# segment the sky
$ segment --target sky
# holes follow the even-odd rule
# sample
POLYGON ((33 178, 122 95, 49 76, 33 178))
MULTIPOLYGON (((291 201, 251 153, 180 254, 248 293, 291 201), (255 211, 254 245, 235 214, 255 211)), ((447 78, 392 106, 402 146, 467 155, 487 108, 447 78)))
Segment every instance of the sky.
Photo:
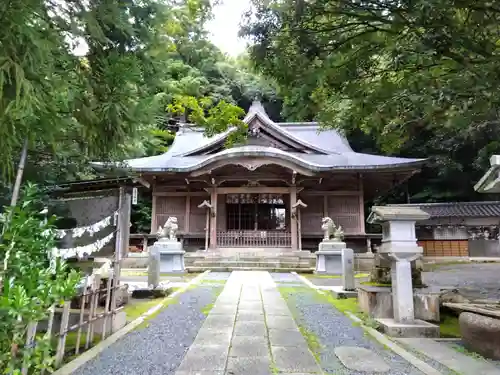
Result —
POLYGON ((238 37, 239 26, 243 13, 250 8, 250 0, 222 0, 220 5, 216 6, 214 9, 214 18, 207 24, 207 29, 210 34, 211 41, 224 52, 232 56, 236 56, 244 52, 246 46, 246 42, 238 37))

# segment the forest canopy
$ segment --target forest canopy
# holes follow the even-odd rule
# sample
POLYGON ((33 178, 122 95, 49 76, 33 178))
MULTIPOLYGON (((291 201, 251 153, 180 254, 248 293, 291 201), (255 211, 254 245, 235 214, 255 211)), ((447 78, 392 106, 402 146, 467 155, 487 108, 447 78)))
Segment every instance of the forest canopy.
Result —
POLYGON ((487 166, 490 154, 500 151, 498 118, 500 71, 499 59, 500 45, 500 8, 492 1, 460 1, 438 0, 405 1, 355 0, 255 0, 253 13, 248 16, 241 33, 253 41, 251 56, 254 63, 263 73, 279 82, 284 101, 283 115, 296 120, 317 119, 325 126, 340 129, 353 136, 363 134, 377 144, 369 146, 387 153, 418 157, 431 157, 431 163, 410 187, 412 198, 422 200, 467 200, 475 198, 472 187, 487 166))

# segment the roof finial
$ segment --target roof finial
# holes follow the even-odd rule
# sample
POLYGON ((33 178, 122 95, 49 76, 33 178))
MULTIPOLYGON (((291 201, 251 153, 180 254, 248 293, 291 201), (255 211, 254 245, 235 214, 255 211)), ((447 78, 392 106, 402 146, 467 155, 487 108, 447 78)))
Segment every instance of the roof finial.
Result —
POLYGON ((254 100, 248 112, 249 113, 258 112, 258 113, 267 117, 269 117, 266 112, 264 107, 260 101, 258 100, 254 100))

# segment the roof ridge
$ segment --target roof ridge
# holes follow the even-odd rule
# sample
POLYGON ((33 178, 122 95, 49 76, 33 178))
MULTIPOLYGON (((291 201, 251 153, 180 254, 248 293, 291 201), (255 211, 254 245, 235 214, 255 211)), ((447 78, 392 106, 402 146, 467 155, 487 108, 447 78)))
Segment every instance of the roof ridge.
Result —
POLYGON ((430 202, 424 203, 426 202, 420 203, 404 203, 388 204, 388 206, 458 206, 473 205, 500 204, 500 201, 473 201, 469 202, 430 202))

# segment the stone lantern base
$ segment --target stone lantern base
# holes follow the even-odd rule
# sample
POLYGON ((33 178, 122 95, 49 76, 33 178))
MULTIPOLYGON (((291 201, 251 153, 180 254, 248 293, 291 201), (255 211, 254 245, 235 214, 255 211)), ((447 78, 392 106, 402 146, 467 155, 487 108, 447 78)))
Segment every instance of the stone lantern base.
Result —
POLYGON ((386 319, 381 318, 376 320, 380 325, 382 332, 392 337, 416 338, 420 337, 435 338, 440 337, 440 333, 439 326, 422 320, 416 319, 410 323, 403 323, 397 322, 393 319, 384 318, 386 319))

